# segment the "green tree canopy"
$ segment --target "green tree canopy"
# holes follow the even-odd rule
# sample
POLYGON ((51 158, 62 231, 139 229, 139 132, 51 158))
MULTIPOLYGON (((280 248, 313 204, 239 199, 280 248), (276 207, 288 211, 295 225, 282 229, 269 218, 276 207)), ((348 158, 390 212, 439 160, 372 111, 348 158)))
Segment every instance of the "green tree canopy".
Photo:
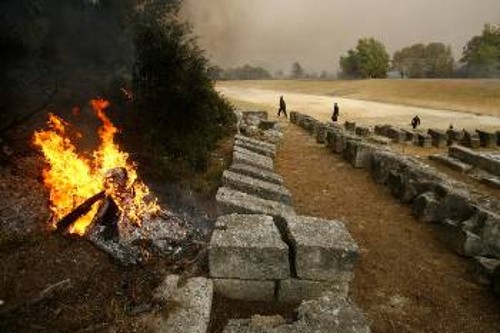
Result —
POLYGON ((463 54, 461 61, 464 65, 465 72, 471 77, 500 77, 500 25, 494 25, 488 24, 485 25, 481 35, 473 37, 466 45, 463 50, 463 54))
POLYGON ((447 46, 441 43, 430 43, 426 45, 421 43, 415 44, 395 52, 393 58, 393 67, 400 72, 402 77, 418 78, 431 77, 429 78, 444 77, 448 77, 452 76, 454 67, 454 60, 450 46, 447 46))
POLYGON ((359 40, 356 49, 349 50, 347 56, 342 56, 340 59, 340 65, 344 76, 349 77, 372 78, 385 78, 389 69, 389 62, 390 58, 384 45, 379 41, 378 41, 373 38, 364 38, 359 40))
POLYGON ((305 71, 301 64, 298 62, 294 62, 292 65, 290 77, 293 78, 297 79, 298 78, 303 78, 305 75, 305 71))

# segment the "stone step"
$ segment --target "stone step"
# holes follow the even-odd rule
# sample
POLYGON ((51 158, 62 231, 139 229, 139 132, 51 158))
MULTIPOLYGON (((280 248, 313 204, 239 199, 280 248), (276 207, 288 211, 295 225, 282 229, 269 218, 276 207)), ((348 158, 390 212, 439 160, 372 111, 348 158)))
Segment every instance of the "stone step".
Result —
POLYGON ((211 277, 226 279, 231 278, 254 280, 270 280, 287 279, 290 275, 288 246, 282 241, 281 236, 271 216, 263 215, 250 215, 232 214, 218 218, 208 249, 209 267, 211 277))
POLYGON ((253 138, 239 134, 238 134, 236 135, 235 136, 235 140, 237 140, 245 142, 271 150, 275 150, 276 148, 275 144, 253 138))
POLYGON ((272 158, 276 157, 275 156, 275 151, 274 149, 272 150, 268 148, 248 142, 249 141, 236 140, 234 145, 238 147, 240 147, 256 153, 262 155, 272 158))
POLYGON ((230 167, 229 170, 240 174, 256 178, 261 180, 279 185, 283 185, 283 178, 276 173, 263 169, 257 167, 249 166, 251 165, 237 164, 233 163, 230 167))
POLYGON ((429 156, 429 159, 435 161, 452 169, 459 172, 464 173, 465 173, 473 169, 473 166, 469 164, 465 163, 458 159, 448 156, 448 154, 437 154, 429 156))
POLYGON ((216 199, 219 211, 223 214, 230 214, 234 213, 247 214, 263 214, 275 217, 280 217, 287 216, 294 213, 294 209, 290 206, 276 201, 266 200, 253 195, 225 187, 220 187, 216 195, 216 199))
POLYGON ((256 167, 270 171, 274 171, 274 164, 272 159, 258 154, 252 153, 251 155, 248 151, 241 149, 236 149, 233 153, 233 163, 238 164, 242 164, 251 166, 256 167))
POLYGON ((255 195, 264 199, 278 201, 288 205, 292 205, 292 198, 290 193, 284 186, 271 183, 227 170, 223 172, 222 180, 223 186, 235 189, 246 193, 255 195))

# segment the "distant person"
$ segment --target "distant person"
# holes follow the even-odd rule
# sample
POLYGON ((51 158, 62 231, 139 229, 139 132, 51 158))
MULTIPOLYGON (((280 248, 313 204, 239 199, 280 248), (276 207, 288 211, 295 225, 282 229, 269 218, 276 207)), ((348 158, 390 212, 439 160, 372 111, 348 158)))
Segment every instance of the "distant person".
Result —
POLYGON ((415 129, 419 126, 420 126, 421 122, 421 121, 417 114, 412 120, 411 123, 412 128, 415 129))
POLYGON ((339 107, 337 103, 334 103, 333 113, 331 118, 333 122, 337 122, 338 121, 339 113, 339 107))
POLYGON ((280 96, 279 107, 278 114, 278 118, 281 114, 283 111, 285 118, 287 118, 286 105, 285 101, 283 97, 284 96, 280 96))

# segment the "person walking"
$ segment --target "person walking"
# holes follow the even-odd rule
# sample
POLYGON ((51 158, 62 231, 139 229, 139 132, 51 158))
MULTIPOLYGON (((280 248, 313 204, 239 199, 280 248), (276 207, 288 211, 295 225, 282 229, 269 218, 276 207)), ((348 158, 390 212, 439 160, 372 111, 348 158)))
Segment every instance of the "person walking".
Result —
POLYGON ((282 114, 280 113, 283 112, 285 117, 286 118, 287 118, 286 105, 285 101, 283 97, 284 96, 280 96, 279 106, 278 115, 277 113, 278 117, 282 114))
POLYGON ((334 103, 333 113, 331 118, 333 122, 337 122, 338 121, 339 113, 339 107, 337 103, 334 103))
POLYGON ((412 128, 415 129, 419 126, 420 126, 421 121, 419 117, 418 116, 417 114, 412 120, 411 123, 412 128))

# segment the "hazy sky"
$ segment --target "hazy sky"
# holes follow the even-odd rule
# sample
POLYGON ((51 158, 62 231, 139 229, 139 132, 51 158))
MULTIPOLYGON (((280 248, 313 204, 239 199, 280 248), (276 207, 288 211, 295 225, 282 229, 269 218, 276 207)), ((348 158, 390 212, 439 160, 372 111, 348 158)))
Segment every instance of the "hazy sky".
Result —
POLYGON ((246 63, 263 66, 274 71, 280 69, 288 72, 293 61, 298 61, 308 70, 320 71, 324 69, 330 71, 336 70, 339 57, 349 49, 354 47, 359 37, 374 37, 384 42, 391 54, 399 48, 419 42, 439 41, 451 45, 456 59, 460 58, 462 46, 474 35, 480 33, 485 23, 500 23, 500 0, 186 0, 186 13, 193 26, 200 43, 207 51, 208 56, 217 64, 223 67, 239 66, 246 63))

